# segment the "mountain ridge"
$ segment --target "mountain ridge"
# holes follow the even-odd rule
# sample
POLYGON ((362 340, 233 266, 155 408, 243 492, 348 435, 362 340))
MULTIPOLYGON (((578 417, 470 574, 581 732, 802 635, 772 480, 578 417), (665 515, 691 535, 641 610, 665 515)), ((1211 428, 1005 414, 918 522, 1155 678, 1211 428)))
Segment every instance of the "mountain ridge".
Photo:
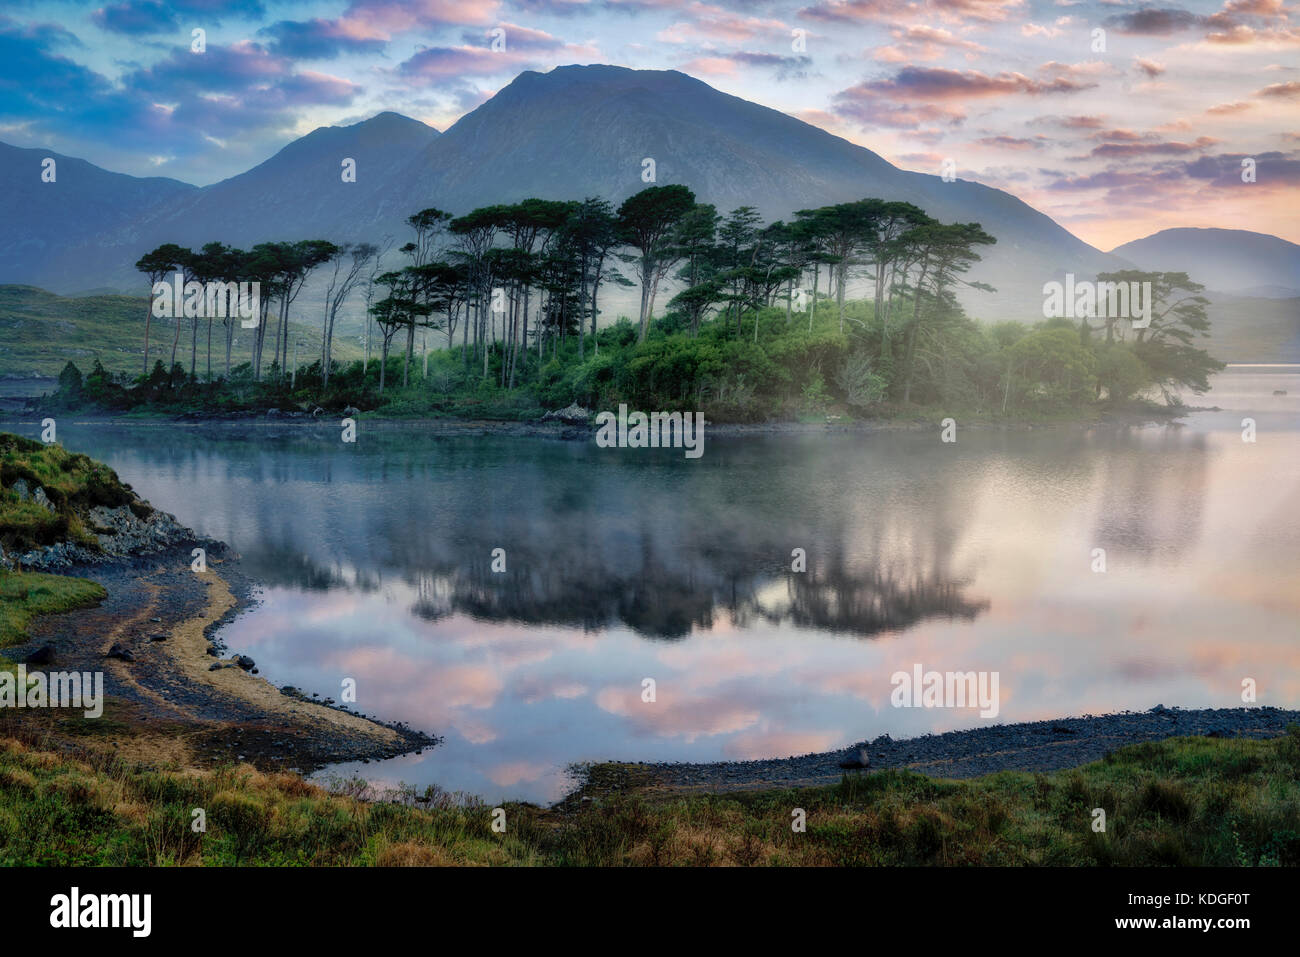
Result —
POLYGON ((912 202, 942 221, 978 222, 999 239, 969 276, 997 287, 997 294, 966 293, 966 307, 977 316, 1024 318, 1041 315, 1042 284, 1069 271, 1086 274, 1130 266, 1127 258, 1098 250, 1013 194, 975 182, 900 169, 873 152, 805 121, 721 91, 686 73, 601 65, 566 65, 547 72, 524 71, 489 99, 442 132, 392 110, 348 126, 321 127, 293 141, 245 172, 202 188, 176 182, 145 203, 137 188, 120 190, 138 199, 134 216, 122 200, 104 223, 85 222, 76 251, 25 257, 22 236, 0 235, 0 282, 28 283, 63 292, 90 287, 137 288, 134 259, 163 241, 196 247, 213 239, 246 247, 269 239, 406 240, 405 216, 430 205, 461 215, 479 206, 528 198, 571 199, 598 196, 616 203, 651 183, 642 179, 643 159, 655 160, 654 184, 683 183, 724 214, 741 205, 755 205, 766 219, 789 218, 796 210, 875 196, 912 202), (357 182, 343 183, 340 173, 344 158, 356 159, 357 182))

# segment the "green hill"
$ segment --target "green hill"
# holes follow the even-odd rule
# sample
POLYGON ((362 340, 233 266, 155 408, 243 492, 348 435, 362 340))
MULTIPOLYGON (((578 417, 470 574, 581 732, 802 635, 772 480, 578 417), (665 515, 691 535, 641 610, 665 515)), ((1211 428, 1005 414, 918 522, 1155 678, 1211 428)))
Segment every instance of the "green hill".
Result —
MULTIPOLYGON (((149 302, 145 297, 111 294, 63 297, 32 286, 0 283, 0 375, 57 375, 67 361, 71 360, 85 373, 97 358, 108 371, 139 374, 142 367, 144 321, 149 302)), ((175 327, 171 320, 155 320, 151 332, 150 361, 159 358, 168 363, 175 327)), ((316 358, 320 334, 319 327, 309 323, 290 322, 290 332, 302 341, 300 360, 304 364, 316 358)), ((237 328, 231 362, 237 364, 251 360, 252 332, 237 328)), ((362 358, 362 347, 335 334, 334 359, 348 361, 362 358)), ((213 324, 213 370, 218 373, 224 362, 224 341, 220 324, 213 324)), ((197 370, 201 377, 206 369, 206 326, 200 325, 197 370)), ((182 332, 176 360, 189 368, 189 325, 182 332)), ((268 343, 265 362, 270 362, 268 343)), ((267 334, 274 335, 274 324, 267 334)))

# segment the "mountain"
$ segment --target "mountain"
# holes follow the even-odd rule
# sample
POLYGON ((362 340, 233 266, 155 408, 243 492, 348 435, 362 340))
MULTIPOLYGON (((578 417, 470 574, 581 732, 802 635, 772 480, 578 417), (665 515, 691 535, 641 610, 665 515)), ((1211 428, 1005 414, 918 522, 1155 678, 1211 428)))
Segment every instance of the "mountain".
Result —
POLYGON ((599 65, 559 67, 548 73, 525 72, 428 147, 413 169, 414 195, 430 196, 437 206, 458 212, 491 202, 510 202, 528 197, 577 198, 592 195, 618 202, 647 185, 641 179, 643 158, 655 159, 656 184, 684 183, 723 214, 740 205, 754 205, 769 219, 788 218, 798 209, 860 199, 868 196, 911 201, 942 221, 979 222, 999 240, 970 275, 998 287, 998 295, 973 294, 967 302, 977 315, 1004 313, 1041 318, 1042 284, 1066 269, 1090 275, 1122 264, 1087 244, 1012 195, 979 184, 900 170, 873 152, 785 114, 718 91, 703 82, 676 71, 646 71, 599 65))
MULTIPOLYGON (((12 241, 7 233, 26 234, 28 222, 38 222, 52 240, 38 251, 22 246, 11 259, 0 258, 0 282, 28 283, 65 293, 102 285, 132 292, 139 291, 139 275, 132 265, 145 252, 166 241, 196 248, 214 239, 245 247, 272 239, 377 237, 388 231, 397 236, 401 218, 410 213, 410 197, 392 185, 401 183, 404 169, 440 132, 400 114, 386 112, 351 126, 320 128, 293 142, 253 169, 202 189, 170 180, 145 180, 106 172, 80 160, 68 160, 96 174, 85 188, 113 198, 102 209, 90 208, 79 192, 40 195, 39 188, 21 188, 14 197, 35 219, 4 220, 14 224, 9 230, 0 229, 0 250, 12 241), (341 176, 343 159, 356 161, 356 182, 345 183, 341 176), (65 249, 52 236, 82 238, 75 249, 65 249), (44 224, 41 216, 49 216, 55 225, 44 224)), ((59 187, 66 178, 59 162, 59 187)))
POLYGON ((1300 246, 1271 235, 1242 230, 1211 228, 1171 228, 1119 246, 1110 252, 1129 260, 1142 269, 1185 272, 1212 291, 1240 296, 1276 299, 1300 296, 1300 246))
POLYGON ((142 178, 106 171, 88 162, 42 149, 23 149, 0 143, 0 180, 7 185, 0 192, 0 281, 24 282, 54 288, 84 288, 101 283, 98 279, 114 270, 124 254, 120 250, 104 251, 100 246, 100 238, 111 233, 120 235, 132 250, 140 244, 129 239, 136 224, 155 210, 199 191, 197 187, 167 178, 142 178), (42 181, 43 161, 48 157, 54 159, 54 182, 42 181))
POLYGON ((997 294, 972 292, 964 298, 973 316, 989 318, 1041 318, 1043 283, 1068 271, 1085 276, 1124 266, 1125 261, 1097 250, 1011 194, 979 184, 900 170, 872 152, 785 114, 729 95, 682 73, 596 65, 561 67, 544 74, 528 71, 442 134, 416 121, 389 112, 352 126, 317 129, 250 171, 201 189, 169 181, 139 180, 97 170, 104 212, 65 191, 36 195, 44 187, 35 175, 19 179, 14 200, 22 213, 0 225, 0 248, 11 251, 0 263, 0 282, 34 283, 62 293, 104 286, 135 292, 141 280, 131 265, 142 253, 167 240, 195 247, 213 239, 244 246, 270 239, 328 238, 337 241, 408 237, 403 217, 427 205, 460 214, 482 205, 526 198, 575 199, 596 195, 617 202, 644 187, 642 160, 655 159, 657 184, 684 183, 724 213, 740 205, 755 205, 768 218, 788 218, 798 209, 873 196, 911 201, 943 221, 979 222, 999 240, 968 276, 997 287, 997 294), (357 160, 357 183, 342 183, 339 166, 346 156, 357 160), (44 243, 30 244, 31 224, 46 216, 37 231, 44 243), (76 250, 63 252, 54 238, 78 243, 76 250))

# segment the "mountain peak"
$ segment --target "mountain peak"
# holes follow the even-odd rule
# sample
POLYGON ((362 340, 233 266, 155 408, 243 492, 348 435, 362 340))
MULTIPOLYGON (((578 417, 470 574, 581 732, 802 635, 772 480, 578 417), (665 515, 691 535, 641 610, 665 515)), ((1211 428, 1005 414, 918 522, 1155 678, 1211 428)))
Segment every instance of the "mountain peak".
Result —
POLYGON ((406 132, 415 131, 426 135, 429 131, 438 136, 441 131, 420 121, 393 111, 383 111, 367 119, 354 124, 346 128, 382 132, 390 131, 395 132, 406 132))

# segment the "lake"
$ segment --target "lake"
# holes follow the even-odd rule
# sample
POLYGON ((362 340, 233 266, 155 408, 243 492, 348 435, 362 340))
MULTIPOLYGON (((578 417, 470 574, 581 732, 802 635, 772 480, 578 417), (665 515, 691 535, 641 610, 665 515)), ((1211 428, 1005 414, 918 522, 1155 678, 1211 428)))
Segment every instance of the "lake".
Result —
POLYGON ((250 654, 268 679, 338 699, 344 678, 356 679, 360 710, 445 737, 422 755, 333 769, 387 783, 434 784, 487 798, 553 801, 567 790, 566 765, 584 760, 703 761, 775 757, 831 749, 886 732, 895 738, 1002 722, 1165 706, 1240 706, 1243 678, 1257 681, 1259 704, 1300 706, 1300 366, 1242 367, 1220 374, 1210 395, 1188 399, 1226 411, 1192 414, 1181 426, 1013 431, 962 429, 950 445, 934 430, 726 437, 707 433, 703 457, 687 460, 680 450, 600 449, 593 443, 496 436, 444 436, 419 425, 361 425, 357 444, 344 444, 334 427, 111 425, 59 420, 60 441, 111 464, 144 498, 239 552, 261 600, 221 632, 231 651, 250 654), (999 714, 982 719, 977 709, 893 708, 891 674, 927 670, 999 673, 999 714), (1257 442, 1241 440, 1245 416, 1255 418, 1257 442), (795 548, 806 553, 807 571, 791 571, 795 548), (643 701, 644 680, 654 679, 654 701, 643 701), (494 570, 494 549, 504 549, 504 571, 494 570), (1105 549, 1105 572, 1095 571, 1097 548, 1105 549))

